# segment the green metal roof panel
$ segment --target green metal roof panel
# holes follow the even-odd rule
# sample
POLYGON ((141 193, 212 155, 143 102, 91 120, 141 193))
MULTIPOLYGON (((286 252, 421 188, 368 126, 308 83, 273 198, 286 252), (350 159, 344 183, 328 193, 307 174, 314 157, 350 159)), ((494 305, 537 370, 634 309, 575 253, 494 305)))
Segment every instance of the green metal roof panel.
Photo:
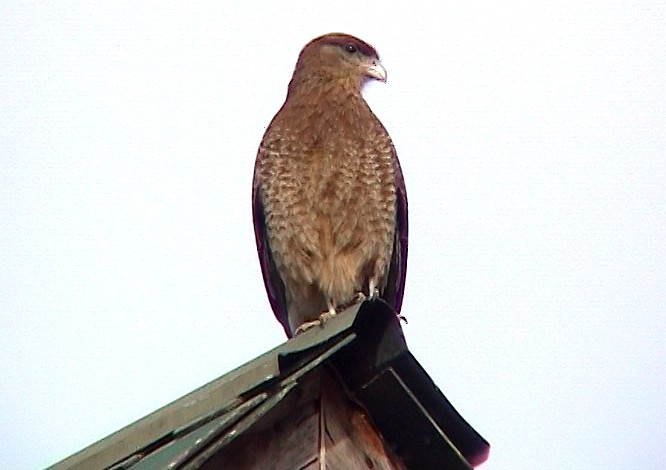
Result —
POLYGON ((54 470, 103 469, 197 469, 218 451, 254 425, 298 385, 299 379, 325 362, 333 366, 351 395, 367 409, 378 430, 393 450, 411 469, 443 468, 467 470, 487 460, 489 445, 456 411, 407 349, 398 317, 380 300, 357 305, 329 320, 323 328, 312 328, 255 359, 56 464, 50 468, 54 470))

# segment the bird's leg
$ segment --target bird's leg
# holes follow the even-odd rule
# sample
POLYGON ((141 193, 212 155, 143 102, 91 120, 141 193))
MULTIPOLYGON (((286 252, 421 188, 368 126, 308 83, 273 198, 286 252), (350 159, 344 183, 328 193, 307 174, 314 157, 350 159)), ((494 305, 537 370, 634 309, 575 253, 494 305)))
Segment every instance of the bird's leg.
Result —
POLYGON ((337 314, 335 304, 330 298, 328 301, 327 299, 327 304, 328 310, 320 314, 319 319, 320 322, 322 326, 331 318, 337 314))
POLYGON ((367 295, 361 291, 357 292, 350 300, 345 303, 341 305, 341 309, 343 310, 359 303, 361 303, 367 300, 374 300, 379 298, 379 292, 376 287, 376 283, 372 278, 369 282, 369 295, 367 295))
POLYGON ((371 278, 369 281, 369 292, 368 299, 370 300, 374 300, 378 298, 379 296, 379 291, 377 287, 377 283, 375 279, 371 278))
POLYGON ((319 318, 315 320, 305 322, 300 325, 294 332, 294 336, 299 334, 315 326, 324 327, 325 323, 331 318, 336 315, 336 309, 334 304, 330 299, 327 303, 328 310, 320 314, 319 318))

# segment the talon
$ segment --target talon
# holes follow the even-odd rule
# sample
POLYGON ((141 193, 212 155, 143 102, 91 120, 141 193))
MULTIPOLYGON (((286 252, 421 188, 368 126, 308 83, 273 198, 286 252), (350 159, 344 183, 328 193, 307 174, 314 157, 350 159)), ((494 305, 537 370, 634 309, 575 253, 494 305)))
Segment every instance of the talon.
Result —
POLYGON ((362 292, 358 292, 352 297, 347 301, 339 305, 337 310, 342 311, 343 311, 355 305, 363 302, 367 299, 366 295, 362 292))
POLYGON ((332 302, 327 302, 329 310, 325 311, 320 314, 318 319, 302 323, 294 332, 294 336, 303 332, 315 326, 319 326, 323 328, 326 322, 336 315, 336 310, 332 302))
POLYGON ((335 310, 331 311, 330 310, 320 314, 319 319, 320 325, 323 327, 328 320, 329 320, 336 315, 336 314, 335 310))
POLYGON ((315 320, 302 323, 294 332, 294 336, 304 332, 309 329, 315 326, 323 326, 323 325, 320 319, 316 320, 315 320))
POLYGON ((329 310, 322 312, 316 320, 308 321, 301 324, 294 332, 294 336, 303 332, 315 326, 319 326, 323 328, 326 322, 331 318, 336 315, 336 310, 332 302, 327 302, 329 310))

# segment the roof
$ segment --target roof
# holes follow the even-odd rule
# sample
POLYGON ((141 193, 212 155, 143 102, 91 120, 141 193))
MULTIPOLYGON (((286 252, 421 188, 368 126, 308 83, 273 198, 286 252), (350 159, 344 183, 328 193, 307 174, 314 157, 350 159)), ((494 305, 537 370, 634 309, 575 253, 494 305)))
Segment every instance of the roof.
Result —
POLYGON ((409 351, 403 336, 399 318, 380 300, 358 304, 330 319, 323 328, 312 328, 264 354, 52 466, 51 470, 106 469, 197 469, 218 451, 261 420, 266 413, 284 400, 298 385, 300 379, 323 364, 333 367, 350 395, 367 410, 375 426, 394 453, 410 468, 424 469, 437 468, 470 469, 487 460, 490 445, 461 417, 409 351))

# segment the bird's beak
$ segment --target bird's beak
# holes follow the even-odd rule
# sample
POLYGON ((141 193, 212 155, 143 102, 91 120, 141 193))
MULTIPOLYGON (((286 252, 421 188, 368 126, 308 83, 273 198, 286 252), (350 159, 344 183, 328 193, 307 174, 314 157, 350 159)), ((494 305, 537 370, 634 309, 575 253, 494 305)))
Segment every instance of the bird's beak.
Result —
POLYGON ((366 75, 373 79, 381 81, 385 83, 387 80, 387 74, 386 70, 379 60, 374 60, 372 64, 366 70, 366 75))

